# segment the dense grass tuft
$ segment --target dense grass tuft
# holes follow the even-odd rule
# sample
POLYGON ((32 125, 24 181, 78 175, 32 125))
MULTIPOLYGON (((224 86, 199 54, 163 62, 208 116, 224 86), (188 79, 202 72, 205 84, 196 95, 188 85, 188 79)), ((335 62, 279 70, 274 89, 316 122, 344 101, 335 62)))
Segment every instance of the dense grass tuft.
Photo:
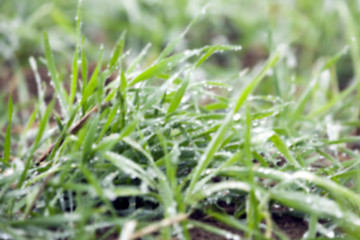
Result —
MULTIPOLYGON (((158 239, 191 239, 193 229, 202 229, 228 239, 289 239, 274 219, 282 214, 300 219, 308 224, 304 239, 313 239, 317 237, 356 239, 360 236, 360 173, 358 147, 359 137, 352 134, 359 125, 358 96, 359 77, 355 77, 345 89, 339 89, 335 78, 336 66, 348 53, 347 47, 314 64, 312 78, 304 89, 299 90, 294 82, 285 81, 284 75, 296 75, 288 65, 289 46, 285 44, 274 45, 267 60, 249 69, 215 75, 208 61, 215 57, 233 57, 245 50, 239 45, 217 44, 182 50, 176 47, 201 19, 209 17, 201 13, 156 56, 148 56, 149 44, 136 57, 127 50, 127 34, 123 31, 110 54, 103 46, 97 52, 97 61, 93 69, 89 66, 82 28, 81 0, 79 1, 76 22, 74 49, 67 73, 60 72, 51 48, 51 37, 45 32, 43 36, 45 58, 29 58, 38 84, 38 94, 33 107, 25 109, 20 103, 7 98, 8 108, 2 112, 7 120, 1 140, 0 201, 0 239, 158 239), (46 86, 41 81, 37 65, 42 63, 47 65, 53 91, 52 97, 48 102, 44 97, 46 86), (19 133, 13 127, 25 120, 26 124, 19 133), (216 219, 216 224, 207 223, 207 218, 216 219)), ((346 4, 340 4, 350 34, 356 34, 346 4)), ((351 45, 349 50, 355 64, 359 62, 357 45, 351 45)))

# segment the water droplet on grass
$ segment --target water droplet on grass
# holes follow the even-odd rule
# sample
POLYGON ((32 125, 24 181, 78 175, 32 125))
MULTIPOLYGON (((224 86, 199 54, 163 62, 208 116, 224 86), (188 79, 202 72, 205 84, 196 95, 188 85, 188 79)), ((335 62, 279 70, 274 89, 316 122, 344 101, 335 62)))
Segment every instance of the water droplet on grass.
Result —
POLYGON ((236 113, 233 118, 234 121, 236 121, 240 119, 241 115, 238 113, 236 113))
POLYGON ((272 76, 274 72, 273 73, 273 69, 269 69, 266 73, 267 76, 272 76))
POLYGON ((238 46, 234 48, 235 51, 239 51, 242 50, 242 46, 238 46))

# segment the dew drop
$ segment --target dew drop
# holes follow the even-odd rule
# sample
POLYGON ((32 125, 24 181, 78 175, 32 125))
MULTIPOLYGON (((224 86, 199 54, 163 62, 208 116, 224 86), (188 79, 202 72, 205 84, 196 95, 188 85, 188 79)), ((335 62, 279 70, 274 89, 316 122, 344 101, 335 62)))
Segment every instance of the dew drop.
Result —
POLYGON ((238 113, 236 113, 233 118, 234 121, 236 121, 240 119, 241 115, 238 113))

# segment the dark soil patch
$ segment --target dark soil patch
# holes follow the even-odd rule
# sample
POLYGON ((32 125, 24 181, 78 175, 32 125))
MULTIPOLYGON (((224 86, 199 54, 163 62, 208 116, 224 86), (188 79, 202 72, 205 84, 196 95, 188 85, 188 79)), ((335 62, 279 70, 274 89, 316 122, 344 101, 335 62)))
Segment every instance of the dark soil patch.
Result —
MULTIPOLYGON (((307 223, 302 219, 294 216, 283 214, 273 214, 272 219, 276 225, 278 230, 282 231, 285 234, 291 239, 301 239, 306 231, 307 231, 308 227, 307 223)), ((207 217, 200 213, 196 213, 192 215, 192 218, 196 220, 216 227, 244 237, 244 233, 243 232, 228 226, 223 223, 216 220, 212 218, 207 217)), ((198 240, 208 239, 221 240, 227 240, 227 238, 218 235, 207 231, 201 228, 196 227, 189 230, 191 239, 198 240)), ((277 239, 274 234, 272 239, 277 239)))

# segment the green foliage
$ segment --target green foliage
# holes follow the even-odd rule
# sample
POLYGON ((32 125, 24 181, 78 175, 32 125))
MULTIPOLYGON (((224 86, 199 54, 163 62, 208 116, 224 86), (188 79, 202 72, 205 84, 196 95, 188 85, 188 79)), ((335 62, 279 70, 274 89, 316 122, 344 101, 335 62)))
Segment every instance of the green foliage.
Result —
MULTIPOLYGON (((191 16, 185 14, 184 6, 193 9, 200 1, 134 1, 130 7, 127 2, 115 3, 107 18, 116 15, 112 10, 121 5, 127 9, 128 19, 116 27, 117 39, 111 52, 105 47, 95 48, 88 41, 89 29, 81 27, 98 19, 95 15, 89 19, 89 6, 96 3, 90 0, 87 4, 79 2, 76 14, 75 30, 69 27, 67 15, 59 9, 73 9, 73 3, 53 3, 34 15, 25 11, 34 26, 43 15, 50 14, 55 24, 72 36, 72 53, 65 46, 62 58, 50 27, 43 35, 44 53, 45 59, 29 58, 38 86, 38 95, 29 109, 21 101, 23 91, 20 84, 17 98, 7 100, 7 107, 0 107, 0 125, 6 126, 0 136, 0 147, 2 151, 0 178, 0 238, 15 239, 106 239, 112 234, 122 239, 137 236, 152 240, 155 233, 165 239, 180 238, 189 239, 190 225, 229 239, 270 239, 275 236, 279 239, 289 239, 275 223, 273 209, 280 204, 286 213, 308 222, 309 228, 304 238, 311 239, 317 236, 353 239, 359 237, 360 211, 358 136, 351 136, 359 125, 358 72, 353 73, 357 78, 343 89, 338 88, 338 64, 349 58, 357 67, 359 53, 356 44, 350 43, 350 58, 344 42, 332 44, 329 38, 339 35, 340 29, 334 32, 319 14, 320 3, 306 0, 296 1, 297 7, 277 1, 267 3, 267 19, 259 19, 263 15, 254 10, 265 4, 257 1, 242 2, 241 6, 254 12, 239 14, 239 6, 232 1, 224 1, 222 7, 216 2, 191 16), (217 36, 225 26, 239 34, 231 24, 242 28, 244 40, 223 37, 232 43, 211 41, 201 26, 216 26, 217 36), (46 64, 54 91, 50 101, 45 100, 46 84, 40 83, 38 63, 42 62, 46 64), (244 235, 210 225, 193 217, 198 211, 240 232, 244 235), (144 36, 131 26, 126 32, 123 25, 128 21, 144 30, 150 23, 153 32, 144 36), (251 54, 251 47, 266 53, 253 64, 244 55, 251 54), (145 41, 153 40, 153 50, 148 43, 144 48, 136 46, 134 39, 145 41), (188 24, 185 30, 170 38, 170 30, 188 24), (259 32, 267 32, 270 39, 255 41, 259 32), (161 7, 155 19, 151 16, 155 8, 144 9, 150 6, 161 7), (286 15, 294 30, 282 24, 286 15), (25 127, 19 132, 14 131, 26 121, 25 127), (319 52, 311 53, 320 43, 319 52), (299 29, 309 30, 300 36, 299 29), (283 45, 276 39, 283 36, 283 45), (164 21, 164 26, 158 27, 159 21, 164 21), (310 17, 313 25, 308 29, 310 17), (229 210, 229 206, 235 206, 236 210, 229 210), (67 64, 61 60, 65 56, 67 64), (203 36, 200 42, 198 34, 203 36)), ((343 19, 347 36, 357 36, 356 23, 360 16, 351 9, 351 3, 334 4, 340 13, 334 20, 343 19)), ((0 6, 10 10, 13 3, 4 0, 0 6)), ((29 34, 39 31, 29 27, 29 34)), ((107 28, 114 29, 114 25, 108 22, 107 28)), ((20 72, 21 62, 15 68, 20 72)), ((42 2, 34 1, 35 7, 42 2)))

